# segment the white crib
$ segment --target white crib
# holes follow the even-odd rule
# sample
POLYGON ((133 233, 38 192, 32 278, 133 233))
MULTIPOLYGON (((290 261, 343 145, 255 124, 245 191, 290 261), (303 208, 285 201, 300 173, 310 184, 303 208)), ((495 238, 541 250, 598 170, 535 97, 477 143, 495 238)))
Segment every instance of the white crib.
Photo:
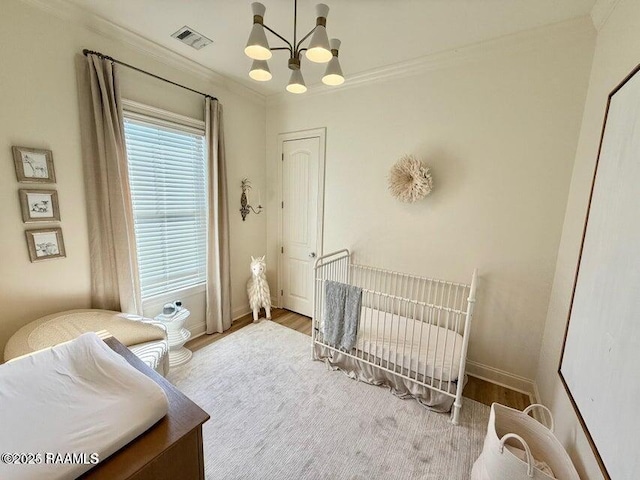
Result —
POLYGON ((458 424, 462 400, 467 352, 477 284, 477 269, 473 274, 470 286, 352 263, 350 250, 344 249, 319 257, 314 265, 314 300, 312 334, 314 359, 324 361, 332 367, 342 370, 351 377, 372 384, 389 386, 397 396, 415 398, 428 407, 438 411, 449 411, 453 405, 452 422, 458 424), (350 351, 341 351, 323 340, 324 308, 324 285, 327 279, 361 287, 363 292, 356 346, 350 351))

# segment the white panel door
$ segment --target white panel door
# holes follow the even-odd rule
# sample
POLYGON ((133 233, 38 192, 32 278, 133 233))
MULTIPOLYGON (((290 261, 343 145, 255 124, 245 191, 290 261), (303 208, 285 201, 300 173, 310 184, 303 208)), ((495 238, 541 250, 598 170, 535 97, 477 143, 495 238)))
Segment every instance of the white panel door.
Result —
POLYGON ((283 243, 281 252, 282 256, 282 304, 284 308, 308 316, 312 316, 313 298, 313 265, 317 254, 318 200, 320 137, 284 141, 282 147, 282 194, 282 235, 283 243))

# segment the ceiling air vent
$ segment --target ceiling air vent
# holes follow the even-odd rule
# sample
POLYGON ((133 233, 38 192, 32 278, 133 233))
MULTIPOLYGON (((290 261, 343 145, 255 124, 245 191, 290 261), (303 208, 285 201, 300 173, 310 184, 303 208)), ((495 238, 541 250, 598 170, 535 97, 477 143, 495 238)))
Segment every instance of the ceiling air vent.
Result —
POLYGON ((170 36, 177 39, 189 46, 197 50, 199 50, 208 45, 212 43, 212 40, 201 34, 195 31, 191 27, 185 26, 170 36))

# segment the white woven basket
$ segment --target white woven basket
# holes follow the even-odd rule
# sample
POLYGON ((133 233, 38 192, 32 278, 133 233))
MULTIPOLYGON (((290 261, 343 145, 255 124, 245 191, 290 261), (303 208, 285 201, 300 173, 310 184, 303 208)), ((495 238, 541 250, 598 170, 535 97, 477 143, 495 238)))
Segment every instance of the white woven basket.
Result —
POLYGON ((580 480, 577 472, 564 448, 553 433, 554 424, 551 412, 543 405, 538 404, 532 405, 521 411, 495 403, 491 407, 489 423, 482 453, 473 466, 471 480, 528 480, 532 478, 540 480, 580 480), (528 415, 535 408, 544 408, 551 418, 551 425, 546 427, 528 415), (552 476, 540 469, 540 462, 546 463, 553 472, 552 476), (523 460, 515 454, 516 449, 524 450, 523 460))

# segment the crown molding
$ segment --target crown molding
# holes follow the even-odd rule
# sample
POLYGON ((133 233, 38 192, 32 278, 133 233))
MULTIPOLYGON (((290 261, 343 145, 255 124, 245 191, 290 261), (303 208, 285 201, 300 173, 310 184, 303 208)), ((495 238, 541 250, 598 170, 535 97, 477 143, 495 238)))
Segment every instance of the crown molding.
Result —
POLYGON ((599 31, 602 29, 617 6, 620 2, 620 0, 597 0, 592 9, 590 14, 594 27, 599 31))
POLYGON ((118 25, 100 16, 90 12, 66 0, 20 0, 24 3, 28 4, 60 19, 82 27, 105 38, 122 43, 142 53, 163 64, 192 74, 209 82, 214 86, 225 88, 231 92, 265 106, 265 96, 236 81, 224 76, 213 70, 170 49, 150 40, 145 37, 118 25))
POLYGON ((600 30, 621 0, 598 0, 591 11, 591 18, 585 16, 554 24, 536 28, 457 48, 362 72, 348 76, 346 83, 339 87, 328 87, 321 83, 312 84, 304 95, 296 96, 283 92, 268 95, 264 95, 254 90, 172 50, 86 10, 66 0, 20 0, 58 18, 80 26, 103 37, 120 42, 168 66, 187 72, 238 95, 261 105, 270 105, 300 101, 310 97, 335 93, 362 86, 415 75, 431 71, 463 65, 488 56, 520 51, 537 47, 545 42, 552 42, 567 36, 577 35, 592 30, 593 26, 600 30))
POLYGON ((465 65, 471 62, 480 61, 489 57, 528 51, 582 35, 593 32, 593 25, 589 16, 582 16, 573 19, 508 35, 446 51, 436 53, 410 60, 374 69, 348 76, 346 82, 339 87, 330 87, 320 83, 310 85, 307 92, 303 95, 293 95, 283 92, 267 95, 267 106, 299 101, 315 96, 339 93, 346 90, 363 86, 421 74, 432 71, 465 65))

